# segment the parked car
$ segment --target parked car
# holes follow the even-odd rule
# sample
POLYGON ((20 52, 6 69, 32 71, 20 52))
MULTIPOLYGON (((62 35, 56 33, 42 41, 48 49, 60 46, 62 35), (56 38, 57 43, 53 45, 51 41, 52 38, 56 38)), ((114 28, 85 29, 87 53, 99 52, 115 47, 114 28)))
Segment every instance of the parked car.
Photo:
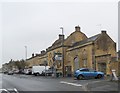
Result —
POLYGON ((8 74, 8 71, 5 71, 2 73, 7 74, 8 74))
POLYGON ((14 74, 13 71, 9 71, 8 74, 9 75, 13 75, 14 74))
POLYGON ((19 70, 14 70, 14 72, 13 70, 14 74, 19 74, 19 70))
POLYGON ((32 70, 30 69, 24 69, 24 74, 29 75, 33 74, 32 73, 32 70))
POLYGON ((42 71, 42 75, 44 75, 44 77, 46 73, 46 77, 47 76, 52 76, 53 73, 55 73, 55 70, 51 68, 50 68, 46 70, 44 70, 42 71))
POLYGON ((42 72, 46 69, 47 70, 51 67, 48 66, 44 67, 46 66, 33 66, 32 69, 32 74, 36 76, 41 75, 42 75, 42 72))
POLYGON ((81 68, 81 69, 76 70, 74 74, 74 75, 77 79, 81 79, 92 78, 99 78, 99 79, 104 77, 104 73, 102 72, 97 71, 92 69, 85 68, 81 68))

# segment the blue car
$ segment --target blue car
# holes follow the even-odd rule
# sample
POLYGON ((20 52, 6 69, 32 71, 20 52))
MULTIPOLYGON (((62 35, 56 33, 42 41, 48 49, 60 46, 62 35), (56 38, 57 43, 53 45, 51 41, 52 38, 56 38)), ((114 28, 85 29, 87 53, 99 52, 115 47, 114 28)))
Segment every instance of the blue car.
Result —
POLYGON ((74 77, 78 78, 76 79, 80 79, 93 78, 99 78, 99 79, 104 77, 104 73, 103 72, 99 72, 95 70, 86 68, 83 68, 76 70, 74 74, 74 77))

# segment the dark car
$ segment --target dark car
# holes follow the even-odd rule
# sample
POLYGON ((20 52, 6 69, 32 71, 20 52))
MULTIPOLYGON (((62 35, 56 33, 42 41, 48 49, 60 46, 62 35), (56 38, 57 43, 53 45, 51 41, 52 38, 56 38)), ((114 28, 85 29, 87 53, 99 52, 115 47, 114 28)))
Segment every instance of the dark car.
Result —
POLYGON ((104 77, 104 73, 102 72, 97 71, 92 69, 85 68, 81 68, 81 69, 76 70, 74 74, 74 76, 78 79, 92 78, 100 78, 104 77))
POLYGON ((5 71, 2 73, 7 74, 8 74, 8 71, 5 71))

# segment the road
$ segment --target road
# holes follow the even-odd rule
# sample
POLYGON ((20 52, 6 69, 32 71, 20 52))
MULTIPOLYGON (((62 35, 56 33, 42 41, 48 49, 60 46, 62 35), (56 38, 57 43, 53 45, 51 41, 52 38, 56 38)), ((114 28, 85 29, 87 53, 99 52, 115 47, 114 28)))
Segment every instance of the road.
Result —
POLYGON ((2 87, 4 89, 17 89, 19 91, 83 91, 82 86, 78 86, 73 84, 75 83, 69 84, 65 83, 68 82, 64 80, 66 79, 61 79, 57 78, 59 79, 50 78, 46 78, 42 76, 34 77, 36 76, 22 75, 3 75, 3 77, 2 82, 3 80, 2 87))
POLYGON ((109 88, 107 88, 103 86, 106 84, 104 84, 104 80, 92 79, 94 80, 76 80, 73 78, 56 78, 41 76, 36 76, 38 77, 31 75, 9 75, 3 74, 2 77, 2 89, 5 89, 10 90, 14 89, 18 91, 87 91, 87 88, 89 87, 86 87, 89 82, 89 84, 93 84, 92 86, 94 85, 94 88, 92 89, 99 90, 101 88, 105 90, 105 88, 107 89, 106 90, 110 91, 112 90, 108 90, 111 89, 114 91, 117 91, 117 86, 115 82, 114 84, 115 88, 108 85, 105 85, 109 88), (97 87, 97 83, 96 85, 94 84, 92 83, 101 82, 103 81, 103 83, 101 83, 102 86, 101 87, 97 87))

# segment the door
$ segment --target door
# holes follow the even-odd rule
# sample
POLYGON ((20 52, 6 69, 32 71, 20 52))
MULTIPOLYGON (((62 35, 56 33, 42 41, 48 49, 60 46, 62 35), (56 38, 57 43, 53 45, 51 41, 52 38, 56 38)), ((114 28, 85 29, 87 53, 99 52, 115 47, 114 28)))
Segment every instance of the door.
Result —
POLYGON ((89 69, 90 73, 90 77, 96 77, 97 75, 97 71, 93 70, 94 69, 89 69))
POLYGON ((66 66, 66 76, 70 77, 71 76, 72 76, 71 66, 66 66))
POLYGON ((79 61, 78 57, 75 57, 74 60, 74 70, 75 72, 78 68, 79 70, 79 61))
POLYGON ((106 63, 98 63, 98 70, 105 73, 106 75, 106 63))
POLYGON ((85 68, 86 69, 79 70, 81 71, 83 76, 86 77, 90 77, 90 73, 89 69, 85 68))

